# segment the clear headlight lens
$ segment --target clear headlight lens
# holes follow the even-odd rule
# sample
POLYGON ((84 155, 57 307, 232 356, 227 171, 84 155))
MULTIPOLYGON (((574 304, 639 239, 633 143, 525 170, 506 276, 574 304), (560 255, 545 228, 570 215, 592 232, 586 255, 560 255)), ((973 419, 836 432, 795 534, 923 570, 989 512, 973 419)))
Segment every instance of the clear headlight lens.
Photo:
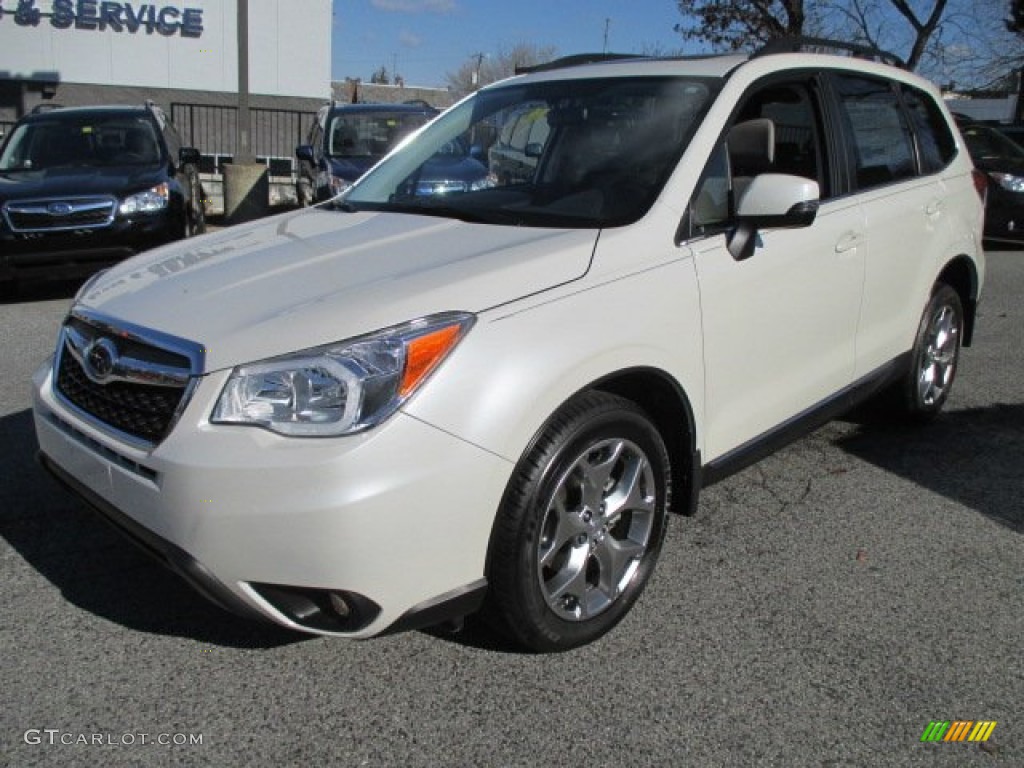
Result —
POLYGON ((488 173, 487 175, 471 183, 469 187, 469 191, 475 191, 492 188, 497 186, 497 177, 492 173, 488 173))
POLYGON ((127 197, 122 201, 119 207, 119 213, 123 215, 129 215, 137 213, 150 213, 157 212, 166 208, 169 202, 169 188, 167 183, 162 183, 147 190, 127 197))
POLYGON ((476 319, 468 313, 443 313, 367 336, 235 368, 225 386, 210 418, 213 423, 255 425, 288 436, 335 436, 354 433, 381 423, 396 411, 422 384, 454 348, 476 319))
POLYGON ((994 172, 989 172, 990 177, 1005 190, 1016 193, 1024 193, 1024 176, 1019 176, 1011 174, 994 172))

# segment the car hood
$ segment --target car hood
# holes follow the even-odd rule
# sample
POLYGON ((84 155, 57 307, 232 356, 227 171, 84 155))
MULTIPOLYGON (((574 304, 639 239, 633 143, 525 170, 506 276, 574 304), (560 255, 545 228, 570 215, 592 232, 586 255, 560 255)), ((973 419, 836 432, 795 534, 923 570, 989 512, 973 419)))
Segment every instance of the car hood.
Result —
POLYGON ((158 165, 135 168, 57 167, 46 169, 0 173, 0 203, 10 200, 83 195, 106 195, 123 196, 155 185, 164 180, 158 165))
POLYGON ((333 175, 351 181, 356 180, 383 157, 383 154, 378 156, 336 157, 328 158, 331 165, 331 171, 333 175))
POLYGON ((200 343, 204 348, 206 372, 342 340, 445 310, 478 312, 582 277, 588 269, 598 233, 593 230, 559 230, 473 224, 449 219, 396 213, 351 213, 313 208, 227 229, 221 232, 159 248, 119 264, 91 283, 79 298, 79 305, 116 319, 200 343))

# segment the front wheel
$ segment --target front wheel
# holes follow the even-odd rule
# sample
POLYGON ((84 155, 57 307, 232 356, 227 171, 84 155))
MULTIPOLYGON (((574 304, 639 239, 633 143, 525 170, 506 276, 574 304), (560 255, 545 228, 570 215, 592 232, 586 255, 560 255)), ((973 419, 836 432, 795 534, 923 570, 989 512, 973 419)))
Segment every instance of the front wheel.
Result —
POLYGON ((919 421, 927 421, 938 414, 950 393, 957 369, 964 324, 963 310, 959 294, 947 284, 940 284, 934 291, 922 316, 912 352, 911 369, 902 387, 902 409, 907 416, 919 421))
POLYGON ((663 440, 645 413, 629 400, 593 391, 571 401, 551 419, 533 448, 519 463, 506 492, 492 536, 488 574, 490 588, 484 614, 495 628, 533 651, 560 651, 586 644, 604 635, 622 619, 639 596, 653 570, 665 534, 671 466, 663 440))

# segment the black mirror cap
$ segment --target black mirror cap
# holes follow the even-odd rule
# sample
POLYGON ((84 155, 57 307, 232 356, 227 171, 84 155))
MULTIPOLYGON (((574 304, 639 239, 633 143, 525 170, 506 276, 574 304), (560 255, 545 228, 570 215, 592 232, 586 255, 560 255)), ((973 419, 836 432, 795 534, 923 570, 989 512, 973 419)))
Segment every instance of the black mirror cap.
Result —
POLYGON ((753 229, 802 228, 812 226, 819 208, 819 202, 815 199, 794 204, 786 213, 779 215, 762 215, 741 217, 741 222, 753 229))
POLYGON ((310 145, 300 145, 296 147, 295 152, 297 159, 306 161, 314 164, 314 158, 313 147, 310 145))

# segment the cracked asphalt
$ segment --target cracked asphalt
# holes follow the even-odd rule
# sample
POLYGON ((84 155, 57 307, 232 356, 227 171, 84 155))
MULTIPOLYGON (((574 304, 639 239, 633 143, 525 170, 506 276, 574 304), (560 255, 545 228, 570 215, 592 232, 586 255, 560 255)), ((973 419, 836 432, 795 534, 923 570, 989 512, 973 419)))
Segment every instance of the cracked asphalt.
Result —
POLYGON ((459 635, 415 632, 359 643, 302 636, 242 621, 213 607, 102 524, 35 466, 28 379, 50 348, 75 286, 37 286, 1 306, 4 387, 0 388, 0 580, 4 602, 0 634, 0 764, 7 766, 331 765, 336 766, 1024 766, 1024 404, 1024 252, 992 252, 974 348, 965 351, 949 409, 937 423, 917 430, 897 427, 870 413, 835 422, 704 493, 695 518, 673 518, 658 570, 639 604, 616 631, 592 646, 553 657, 514 653, 473 625, 459 635), (919 737, 931 720, 996 720, 989 742, 922 744, 919 737))

